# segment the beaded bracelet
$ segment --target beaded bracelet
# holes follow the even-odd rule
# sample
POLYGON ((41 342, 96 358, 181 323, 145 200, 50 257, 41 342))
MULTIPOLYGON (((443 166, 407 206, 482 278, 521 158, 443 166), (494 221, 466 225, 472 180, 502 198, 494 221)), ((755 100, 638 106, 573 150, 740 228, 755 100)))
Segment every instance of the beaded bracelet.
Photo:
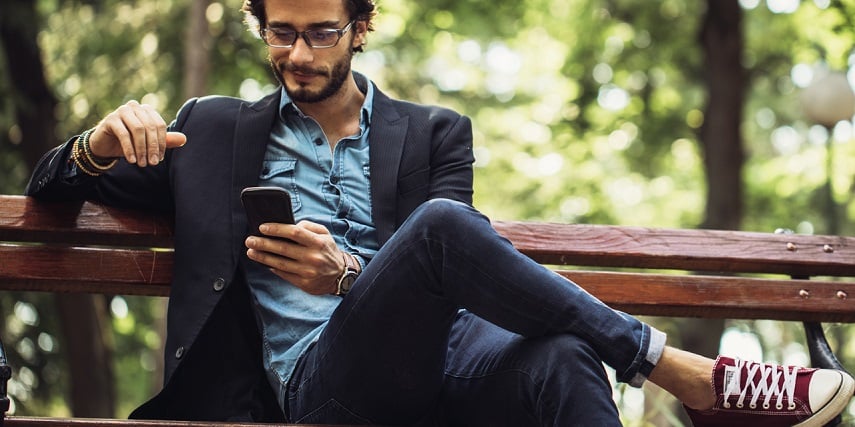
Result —
POLYGON ((81 143, 82 135, 76 139, 72 147, 71 157, 78 169, 88 175, 93 176, 99 176, 101 173, 91 170, 86 161, 82 151, 81 143))
POLYGON ((94 128, 82 133, 75 141, 72 150, 72 159, 79 169, 88 175, 93 176, 98 176, 115 166, 117 159, 114 159, 106 163, 96 160, 94 155, 91 151, 89 144, 89 138, 94 130, 94 128))
POLYGON ((97 170, 103 172, 108 170, 115 166, 117 159, 110 160, 105 163, 96 159, 96 156, 92 153, 89 141, 91 135, 95 129, 93 128, 84 132, 81 136, 82 140, 81 145, 83 149, 86 160, 97 170))

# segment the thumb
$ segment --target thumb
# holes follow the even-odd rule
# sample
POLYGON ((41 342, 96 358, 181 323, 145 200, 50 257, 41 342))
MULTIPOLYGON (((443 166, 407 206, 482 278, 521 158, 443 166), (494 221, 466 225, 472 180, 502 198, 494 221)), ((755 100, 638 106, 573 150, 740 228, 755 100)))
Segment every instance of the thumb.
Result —
POLYGON ((166 148, 175 148, 183 146, 187 141, 187 136, 180 132, 167 132, 166 137, 166 148))

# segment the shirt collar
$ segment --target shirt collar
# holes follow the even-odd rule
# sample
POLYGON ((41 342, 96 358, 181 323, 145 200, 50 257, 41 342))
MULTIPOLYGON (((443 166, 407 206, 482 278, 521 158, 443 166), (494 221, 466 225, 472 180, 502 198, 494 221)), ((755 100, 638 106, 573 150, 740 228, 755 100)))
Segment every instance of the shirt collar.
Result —
MULTIPOLYGON (((357 87, 365 96, 361 109, 360 126, 363 132, 366 127, 370 125, 370 120, 373 107, 374 85, 369 79, 362 74, 356 71, 352 71, 357 87)), ((286 114, 295 113, 300 117, 306 117, 300 110, 298 106, 291 100, 283 85, 281 88, 280 109, 280 117, 283 121, 286 120, 286 114)))

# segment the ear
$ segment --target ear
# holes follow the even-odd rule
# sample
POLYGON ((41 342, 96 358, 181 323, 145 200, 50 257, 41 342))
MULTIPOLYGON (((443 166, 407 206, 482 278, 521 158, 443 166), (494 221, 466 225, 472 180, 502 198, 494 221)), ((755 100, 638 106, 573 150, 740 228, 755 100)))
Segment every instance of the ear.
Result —
POLYGON ((365 45, 367 42, 367 21, 359 20, 353 23, 354 29, 354 36, 352 40, 352 48, 356 48, 365 45))

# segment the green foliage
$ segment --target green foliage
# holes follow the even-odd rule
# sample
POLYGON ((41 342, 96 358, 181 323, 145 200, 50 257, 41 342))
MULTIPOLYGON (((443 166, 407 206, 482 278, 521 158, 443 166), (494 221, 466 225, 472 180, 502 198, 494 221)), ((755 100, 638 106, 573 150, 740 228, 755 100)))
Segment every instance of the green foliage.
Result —
POLYGON ((60 343, 58 319, 52 312, 54 308, 52 295, 40 293, 31 293, 11 292, 0 297, 0 313, 4 313, 0 323, 3 341, 9 360, 9 365, 13 367, 13 379, 9 384, 8 392, 15 404, 17 413, 68 415, 63 393, 56 392, 68 382, 68 372, 60 343))
POLYGON ((117 389, 119 406, 117 410, 118 417, 125 417, 135 408, 159 391, 162 381, 158 369, 162 362, 162 338, 167 299, 144 297, 114 296, 110 304, 113 324, 115 348, 115 370, 121 379, 117 383, 117 389))
POLYGON ((694 141, 694 130, 686 125, 686 116, 700 108, 704 90, 696 80, 699 57, 692 38, 670 38, 670 34, 695 34, 699 11, 681 3, 668 3, 656 8, 630 1, 611 4, 592 2, 530 1, 513 14, 490 12, 489 19, 460 19, 478 3, 456 2, 445 9, 436 5, 387 3, 384 12, 435 24, 430 28, 419 25, 402 32, 385 27, 382 15, 378 24, 378 53, 360 59, 370 75, 389 91, 401 97, 450 106, 473 117, 476 130, 476 205, 495 217, 607 223, 631 223, 691 226, 697 222, 703 203, 701 176, 694 141), (608 97, 626 98, 626 109, 606 109, 598 100, 608 97), (665 200, 681 204, 661 214, 665 200), (681 156, 677 171, 671 170, 675 150, 681 156), (381 69, 377 62, 396 66, 381 69), (492 20, 498 24, 483 26, 483 22, 492 20), (505 22, 511 17, 518 19, 510 25, 505 22), (432 14, 418 8, 431 8, 432 14))

